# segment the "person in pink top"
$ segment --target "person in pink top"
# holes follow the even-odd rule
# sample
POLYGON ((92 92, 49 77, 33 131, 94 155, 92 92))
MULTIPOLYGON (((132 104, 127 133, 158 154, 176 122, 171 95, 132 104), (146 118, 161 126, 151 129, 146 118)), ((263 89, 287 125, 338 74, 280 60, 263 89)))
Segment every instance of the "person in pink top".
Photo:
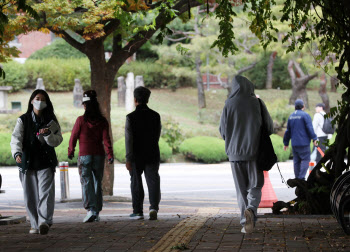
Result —
POLYGON ((74 157, 74 152, 77 141, 79 138, 79 157, 78 161, 79 167, 79 172, 81 180, 83 197, 83 203, 85 208, 88 212, 83 221, 84 222, 100 221, 99 213, 102 209, 103 202, 102 187, 102 180, 104 168, 105 154, 104 145, 106 150, 108 158, 108 163, 112 164, 114 160, 113 155, 113 150, 109 133, 109 126, 108 122, 101 112, 97 98, 96 90, 90 90, 83 93, 83 104, 85 111, 83 116, 78 117, 73 128, 69 143, 68 152, 68 158, 71 159, 74 157))

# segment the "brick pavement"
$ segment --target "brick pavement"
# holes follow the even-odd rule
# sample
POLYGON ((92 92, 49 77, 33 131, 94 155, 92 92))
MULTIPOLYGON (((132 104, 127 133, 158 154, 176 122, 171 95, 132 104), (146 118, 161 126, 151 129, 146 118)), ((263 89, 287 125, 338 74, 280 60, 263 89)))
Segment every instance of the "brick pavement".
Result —
POLYGON ((191 251, 197 252, 204 251, 233 252, 238 251, 242 252, 249 251, 295 251, 299 252, 308 251, 350 251, 350 237, 345 235, 335 219, 330 216, 307 216, 267 217, 263 216, 258 220, 255 233, 249 234, 242 234, 240 231, 239 219, 225 214, 220 216, 216 216, 208 219, 201 229, 194 235, 188 246, 191 251))
MULTIPOLYGON (((205 252, 214 251, 218 252, 273 251, 295 251, 299 252, 308 251, 350 251, 350 237, 345 235, 335 219, 330 216, 288 216, 284 217, 270 216, 263 216, 257 221, 256 231, 252 234, 241 234, 238 215, 220 213, 212 217, 209 217, 202 227, 197 230, 186 246, 193 252, 205 252)), ((157 243, 180 223, 187 219, 195 218, 194 216, 160 215, 158 221, 141 220, 137 221, 124 217, 102 216, 102 221, 98 223, 81 223, 81 220, 68 214, 67 217, 61 216, 56 218, 51 230, 47 236, 28 234, 29 223, 23 223, 14 225, 0 226, 0 251, 135 251, 146 251, 154 247, 157 243)), ((177 251, 171 249, 172 245, 166 251, 177 251)))

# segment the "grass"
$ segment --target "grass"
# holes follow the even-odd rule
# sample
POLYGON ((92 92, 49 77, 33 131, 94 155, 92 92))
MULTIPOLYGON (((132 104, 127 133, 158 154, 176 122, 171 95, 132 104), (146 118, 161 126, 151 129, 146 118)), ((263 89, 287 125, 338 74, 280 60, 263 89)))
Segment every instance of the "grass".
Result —
MULTIPOLYGON (((197 107, 197 90, 194 88, 182 88, 174 92, 167 89, 153 89, 149 103, 149 107, 159 112, 163 120, 172 120, 178 122, 186 138, 197 136, 209 136, 220 137, 218 129, 221 111, 224 105, 227 95, 227 90, 221 89, 206 91, 206 98, 207 108, 201 111, 197 107)), ((72 92, 60 92, 52 93, 49 94, 54 106, 56 114, 62 127, 63 132, 71 131, 77 117, 83 114, 83 109, 78 109, 73 106, 73 96, 72 92)), ((0 132, 12 132, 16 122, 16 118, 26 111, 28 101, 31 91, 23 91, 9 94, 8 99, 8 108, 11 108, 11 101, 22 101, 22 112, 10 115, 0 114, 0 132)), ((124 136, 124 131, 125 117, 127 113, 124 108, 118 108, 117 91, 115 88, 112 92, 111 119, 114 141, 124 136)), ((277 99, 288 100, 292 90, 256 90, 256 93, 264 100, 268 107, 277 99)), ((306 110, 313 118, 315 105, 322 101, 317 90, 308 90, 310 109, 306 110)), ((341 92, 335 93, 328 92, 330 100, 331 106, 335 106, 341 98, 341 92)))

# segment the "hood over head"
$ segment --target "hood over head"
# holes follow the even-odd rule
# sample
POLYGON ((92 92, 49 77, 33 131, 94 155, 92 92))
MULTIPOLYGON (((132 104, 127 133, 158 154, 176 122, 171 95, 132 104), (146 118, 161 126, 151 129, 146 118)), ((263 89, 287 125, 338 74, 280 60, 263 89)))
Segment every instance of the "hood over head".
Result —
POLYGON ((229 96, 229 98, 232 98, 238 94, 241 95, 255 96, 254 91, 254 86, 252 82, 251 82, 245 77, 238 75, 232 80, 231 87, 231 92, 229 96))

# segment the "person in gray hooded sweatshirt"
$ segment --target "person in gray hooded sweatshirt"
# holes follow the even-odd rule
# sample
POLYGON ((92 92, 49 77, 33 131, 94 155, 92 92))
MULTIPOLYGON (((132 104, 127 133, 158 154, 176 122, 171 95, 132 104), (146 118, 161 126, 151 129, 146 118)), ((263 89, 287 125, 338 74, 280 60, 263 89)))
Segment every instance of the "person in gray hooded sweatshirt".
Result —
MULTIPOLYGON (((237 76, 233 79, 231 93, 226 101, 221 117, 219 130, 222 137, 225 141, 225 148, 230 162, 236 189, 238 203, 241 213, 240 222, 243 227, 241 233, 249 233, 253 232, 256 220, 257 213, 257 209, 261 200, 261 190, 264 183, 264 176, 262 171, 257 168, 256 161, 262 123, 261 111, 259 101, 254 92, 254 85, 246 78, 242 76, 237 76)), ((266 124, 265 126, 270 135, 273 133, 273 122, 268 112, 264 103, 262 102, 263 111, 262 112, 266 124)))

